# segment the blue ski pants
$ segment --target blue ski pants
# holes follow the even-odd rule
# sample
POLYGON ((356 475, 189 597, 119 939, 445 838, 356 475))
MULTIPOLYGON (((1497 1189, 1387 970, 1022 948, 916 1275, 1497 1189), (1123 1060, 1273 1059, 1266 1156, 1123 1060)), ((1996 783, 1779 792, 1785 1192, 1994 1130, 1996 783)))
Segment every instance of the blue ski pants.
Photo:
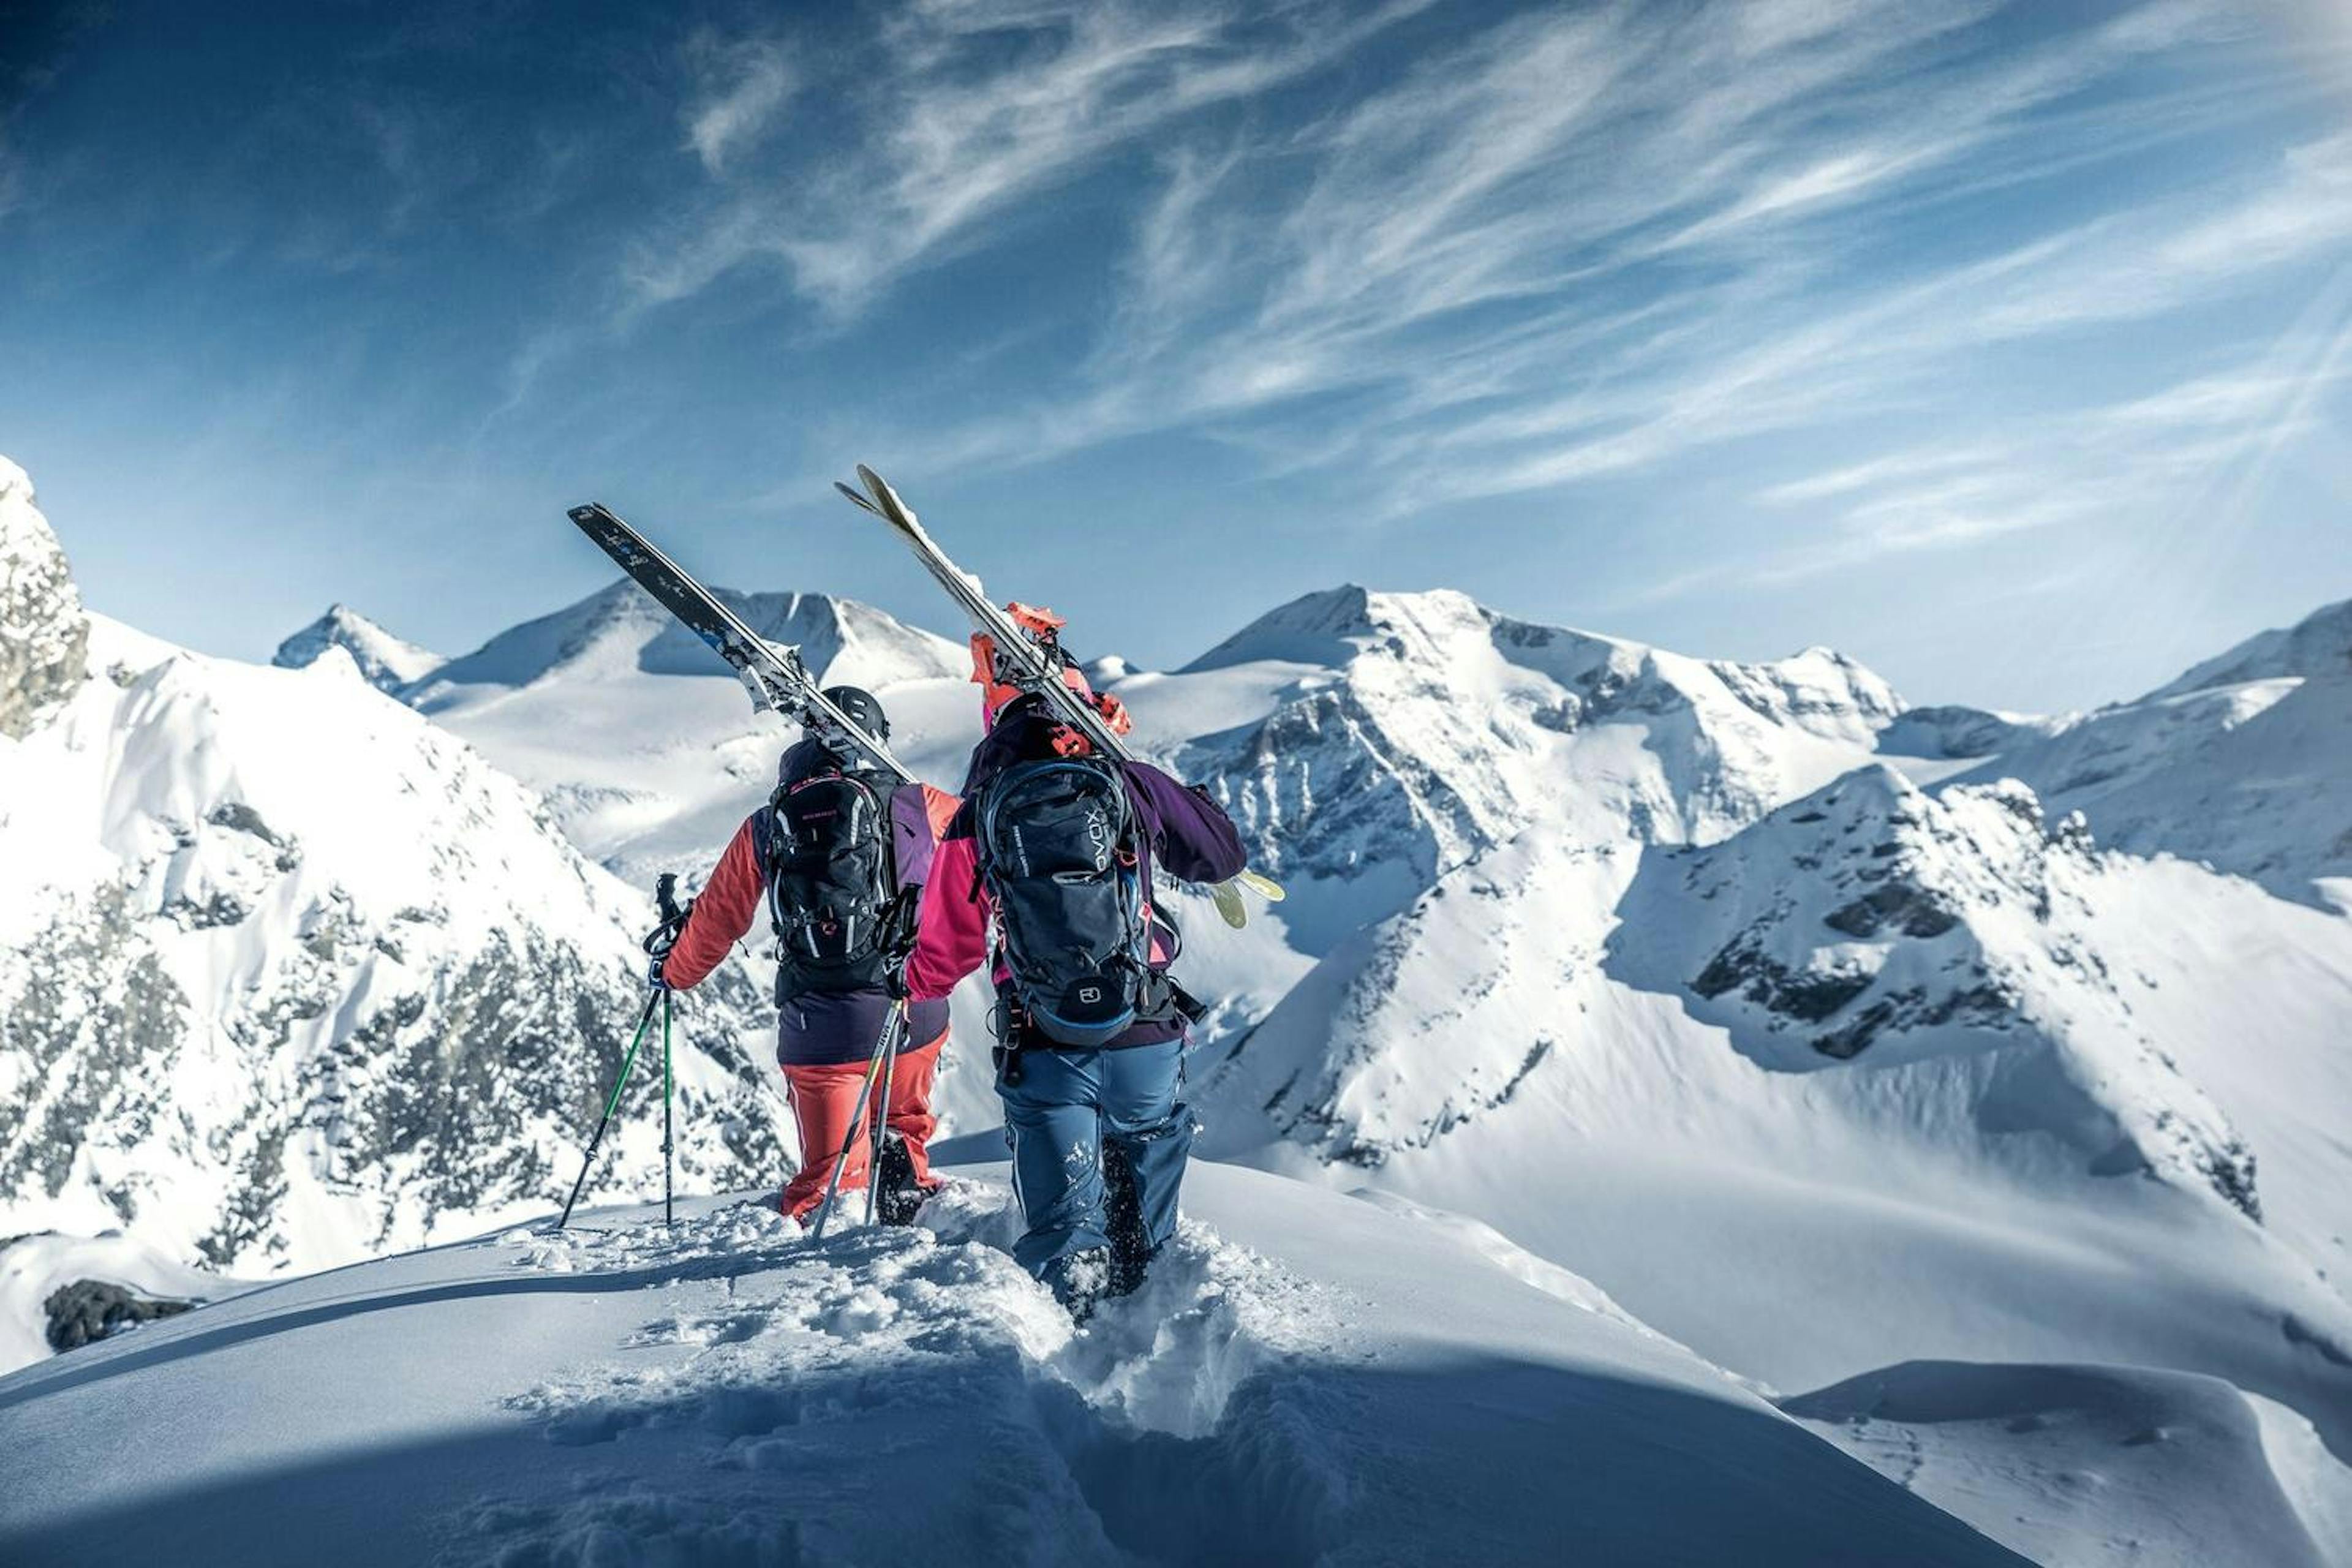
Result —
POLYGON ((1192 1113, 1179 1099, 1184 1041, 1181 1038, 1156 1044, 1100 1050, 1029 1049, 1021 1053, 1019 1082, 997 1084, 1004 1106, 1015 1189, 1028 1228, 1014 1248, 1015 1259, 1041 1279, 1059 1260, 1079 1252, 1110 1246, 1102 1153, 1107 1143, 1123 1157, 1132 1176, 1145 1239, 1153 1249, 1166 1242, 1176 1227, 1179 1191, 1193 1135, 1192 1113))

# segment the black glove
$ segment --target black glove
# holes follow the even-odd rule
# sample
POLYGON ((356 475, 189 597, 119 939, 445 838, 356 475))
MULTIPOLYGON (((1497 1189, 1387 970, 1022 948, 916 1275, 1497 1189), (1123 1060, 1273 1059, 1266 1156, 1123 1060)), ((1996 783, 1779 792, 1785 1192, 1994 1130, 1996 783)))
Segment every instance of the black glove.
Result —
POLYGON ((663 973, 667 959, 682 932, 691 907, 680 911, 664 900, 668 917, 644 938, 641 944, 649 960, 647 984, 655 989, 665 990, 669 988, 663 973))
POLYGON ((887 994, 894 1002, 904 1003, 909 999, 909 987, 904 961, 887 963, 883 977, 883 986, 887 994))

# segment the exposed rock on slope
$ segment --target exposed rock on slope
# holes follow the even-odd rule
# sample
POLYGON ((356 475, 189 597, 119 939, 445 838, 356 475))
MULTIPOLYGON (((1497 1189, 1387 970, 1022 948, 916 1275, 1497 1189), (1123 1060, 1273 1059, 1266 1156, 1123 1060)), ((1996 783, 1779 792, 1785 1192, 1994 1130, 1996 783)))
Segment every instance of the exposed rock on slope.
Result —
POLYGON ((79 687, 87 675, 88 625, 64 553, 36 502, 32 484, 21 468, 0 457, 0 736, 20 740, 79 687))
POLYGON ((1727 1025, 1735 1042, 1769 1068, 1801 1071, 1873 1053, 1874 1062, 1990 1054, 1974 1113, 1989 1136, 2038 1131, 2075 1146, 2095 1174, 2147 1171, 2202 1184, 2258 1220, 2254 1156, 2218 1109, 2183 1075, 2133 1013, 2134 984, 2113 973, 2097 939, 2103 865, 2078 815, 2046 825, 2037 800, 2019 784, 1956 789, 1937 800, 1883 767, 1862 770, 1776 813, 1728 842, 1656 861, 1622 905, 1620 972, 1653 983, 1662 939, 1706 959, 1684 978, 1700 1018, 1727 1025))
MULTIPOLYGON (((560 1195, 579 1141, 617 1069, 638 996, 635 934, 652 921, 646 903, 572 850, 536 799, 449 734, 372 689, 340 645, 297 671, 204 658, 95 618, 89 647, 109 679, 83 682, 26 738, 0 745, 0 1231, 128 1229, 180 1260, 247 1272, 322 1267, 544 1207, 560 1195)), ((690 1184, 773 1179, 785 1167, 763 1005, 739 973, 682 1011, 679 1166, 690 1184)), ((660 1079, 642 1063, 600 1186, 640 1184, 658 1169, 657 1130, 644 1119, 660 1079)))
MULTIPOLYGON (((635 930, 651 921, 639 900, 569 848, 533 799, 441 731, 369 689, 341 650, 299 672, 236 666, 174 651, 99 623, 96 647, 117 679, 93 683, 44 731, 0 757, 0 862, 10 882, 0 975, 0 1215, 17 1224, 87 1231, 116 1226, 224 1269, 320 1267, 546 1204, 619 1060, 635 998, 635 930)), ((686 1011, 683 1161, 697 1181, 778 1171, 777 1107, 762 1059, 737 1048, 735 1028, 759 1011, 740 979, 686 1011)), ((644 1181, 653 1132, 642 1127, 621 1138, 623 1180, 644 1181)), ((658 1075, 640 1075, 631 1102, 642 1116, 658 1075)))

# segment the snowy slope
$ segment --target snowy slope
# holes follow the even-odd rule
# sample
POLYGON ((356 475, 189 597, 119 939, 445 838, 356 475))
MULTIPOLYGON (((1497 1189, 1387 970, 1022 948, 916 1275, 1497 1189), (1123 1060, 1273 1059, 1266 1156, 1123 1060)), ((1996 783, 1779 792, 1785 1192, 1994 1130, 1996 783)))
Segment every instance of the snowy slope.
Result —
MULTIPOLYGON (((542 1206, 572 1172, 575 1149, 618 1065, 636 999, 648 901, 579 856, 533 796, 446 732, 373 689, 340 647, 299 670, 258 668, 193 654, 75 610, 93 674, 44 705, 23 737, 0 741, 0 1234, 123 1230, 172 1261, 256 1275, 332 1265, 542 1206)), ((688 1013, 678 1058, 682 1178, 691 1186, 779 1178, 787 1165, 764 1007, 739 975, 688 1013)), ((639 1075, 598 1190, 644 1191, 658 1165, 652 1074, 639 1075)))
MULTIPOLYGON (((623 581, 571 607, 517 627, 440 668, 406 699, 547 798, 570 837, 593 858, 637 883, 666 868, 698 875, 772 784, 776 755, 793 736, 751 710, 745 692, 721 661, 633 583, 623 581)), ((823 682, 863 685, 885 697, 903 756, 927 759, 928 695, 953 693, 956 721, 969 725, 968 656, 961 647, 856 603, 816 595, 747 594, 713 590, 764 637, 796 646, 823 682)), ((951 784, 961 775, 961 756, 942 756, 937 782, 951 784)))
MULTIPOLYGON (((340 650, 297 672, 211 661, 100 621, 92 623, 93 679, 40 731, 0 748, 0 1001, 9 1023, 0 1063, 0 1230, 126 1228, 177 1258, 248 1272, 331 1265, 545 1202, 619 1059, 635 994, 634 932, 651 922, 645 902, 571 849, 531 796, 446 733, 372 689, 340 650)), ((698 1181, 776 1171, 782 1106, 734 1032, 742 1016, 716 1006, 695 1012, 680 1070, 691 1137, 680 1157, 698 1181)), ((653 1140, 642 1079, 619 1147, 625 1182, 646 1181, 653 1140)))
POLYGON ((23 1484, 0 1490, 0 1556, 21 1563, 471 1562, 718 1563, 885 1562, 1475 1563, 1551 1561, 1785 1563, 2013 1563, 2011 1553, 1844 1456, 1704 1362, 1605 1309, 1580 1281, 1557 1295, 1518 1279, 1442 1226, 1251 1172, 1207 1168, 1189 1186, 1193 1218, 1141 1296, 1111 1305, 1081 1334, 1009 1258, 1011 1195, 992 1177, 937 1203, 920 1230, 846 1232, 813 1247, 761 1205, 707 1201, 670 1237, 639 1210, 590 1215, 605 1231, 552 1238, 521 1231, 269 1289, 0 1382, 0 1440, 23 1484))
POLYGON ((2352 1310, 2336 1285, 2352 1222, 2352 1172, 2339 1134, 2352 1069, 2339 1045, 2352 1008, 2352 926, 2191 867, 2094 852, 2073 823, 2044 824, 2019 788, 1927 796, 1883 769, 1864 770, 1703 848, 1585 847, 1538 830, 1458 870, 1404 911, 1336 949, 1255 1030, 1193 1066, 1210 1152, 1343 1183, 1363 1182, 1480 1217, 1542 1257, 1570 1262, 1647 1321, 1723 1364, 1786 1390, 1817 1386, 1911 1358, 2128 1363, 2209 1373, 2290 1405, 2352 1455, 2352 1310))
POLYGON ((420 680, 446 661, 442 656, 405 641, 347 606, 337 603, 315 622, 280 642, 271 661, 279 668, 302 668, 313 664, 331 647, 340 648, 351 658, 363 678, 378 689, 394 694, 420 680))
POLYGON ((2000 737, 1993 756, 1966 777, 2015 776, 2032 784, 2053 811, 2083 810, 2104 842, 2141 854, 2168 853, 2254 879, 2280 897, 2352 909, 2352 600, 2326 606, 2291 628, 2263 633, 2137 700, 2046 726, 2047 733, 2000 737))
POLYGON ((2200 691, 2275 679, 2322 679, 2352 676, 2352 598, 2321 607, 2291 627, 2265 631, 2192 668, 2173 681, 2148 694, 2147 700, 2159 700, 2200 691))
POLYGON ((2210 1563, 2253 1562, 2313 1568, 2352 1561, 2352 1518, 2313 1494, 2335 1467, 2305 1422, 2215 1379, 2129 1368, 1911 1363, 1783 1403, 1783 1408, 1894 1479, 2040 1562, 2140 1568, 2201 1568, 2210 1563))

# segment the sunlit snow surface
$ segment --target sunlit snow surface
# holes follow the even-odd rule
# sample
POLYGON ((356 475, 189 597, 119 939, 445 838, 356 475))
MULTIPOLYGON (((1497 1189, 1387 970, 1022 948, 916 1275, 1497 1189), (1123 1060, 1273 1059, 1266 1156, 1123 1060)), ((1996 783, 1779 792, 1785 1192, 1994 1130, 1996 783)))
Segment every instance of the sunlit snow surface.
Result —
MULTIPOLYGON (((1279 1332, 1381 1248, 1402 1260, 1382 1283, 1462 1321, 1492 1281, 1565 1305, 1734 1369, 1706 1384, 1778 1397, 1874 1467, 2040 1560, 2216 1561, 2215 1485, 2251 1498, 2227 1562, 2342 1560, 2352 1499, 2352 924, 2327 906, 2351 838, 2352 619, 2340 605, 2233 649, 2138 702, 2063 719, 1907 708, 1867 670, 1824 650, 1742 666, 1497 616, 1460 595, 1340 588, 1280 607, 1181 670, 1117 675, 1149 752, 1217 793, 1292 898, 1232 933, 1192 897, 1162 891, 1191 939, 1183 973, 1217 1005, 1187 1071, 1207 1151, 1373 1198, 1391 1229, 1331 1231, 1365 1258, 1260 1244, 1258 1226, 1371 1212, 1328 1191, 1268 1188, 1237 1209, 1213 1167, 1195 1181, 1196 1210, 1302 1281, 1248 1275, 1275 1311, 1170 1341, 1110 1397, 993 1253, 969 1281, 905 1238, 844 1237, 820 1275, 728 1266, 788 1302, 730 1341, 719 1307, 652 1300, 714 1287, 639 1234, 501 1256, 505 1316, 434 1342, 530 1438, 613 1419, 608 1455, 714 1439, 699 1404, 631 1403, 600 1367, 757 1356, 792 1336, 963 1344, 907 1306, 908 1291, 944 1290, 988 1329, 998 1383, 946 1380, 959 1399, 1032 1411, 994 1432, 1126 1552, 1148 1521, 1193 1553, 1234 1555, 1225 1525, 1159 1492, 1130 1505, 1087 1466, 1035 1402, 1143 1421, 1187 1486, 1251 1499, 1223 1428, 1260 1379, 1322 1355, 1279 1332), (608 1321, 584 1304, 617 1269, 645 1310, 608 1321), (533 1331, 561 1353, 510 1379, 533 1331), (564 1312, 589 1313, 601 1342, 572 1349, 564 1312)), ((0 762, 5 983, 46 1009, 0 1053, 0 1164, 14 1180, 11 1230, 121 1225, 162 1258, 208 1247, 256 1274, 474 1233, 554 1202, 619 1051, 645 881, 658 868, 697 876, 767 788, 785 732, 636 591, 622 584, 400 687, 426 726, 354 677, 348 636, 299 674, 207 661, 100 622, 93 682, 0 762), (428 1005, 383 1051, 352 1027, 413 991, 428 1005), (523 963, 468 973, 499 930, 532 932, 523 963), (131 918, 81 905, 120 879, 131 918)), ((689 1192, 781 1177, 789 1163, 753 942, 686 1011, 697 1038, 679 1152, 689 1192)), ((952 785, 977 723, 956 644, 818 595, 737 597, 825 673, 881 689, 917 770, 952 785)), ((711 1510, 620 1489, 626 1521, 530 1480, 487 1502, 461 1488, 435 1494, 452 1552, 530 1563, 631 1542, 714 1543, 711 1510)), ((940 1099, 964 1149, 998 1151, 976 989, 961 997, 940 1099)), ((654 1191, 659 1122, 641 1076, 603 1193, 654 1191)), ((1428 1433, 1417 1466, 1526 1479, 1476 1427, 1428 1433)), ((1431 1561, 1426 1539, 1360 1500, 1339 1555, 1431 1561)), ((487 1311, 465 1248, 373 1268, 487 1311)), ((1182 1272, 1088 1331, 1095 1356, 1149 1305, 1196 1321, 1182 1272)), ((1077 1513, 993 1491, 1011 1542, 1044 1541, 1077 1513)), ((335 1288, 331 1276, 195 1314, 212 1323, 335 1288)), ((926 1473, 962 1473, 878 1416, 873 1438, 926 1473)), ((194 1331, 164 1322, 72 1359, 96 1365, 194 1331)), ((21 1352, 39 1342, 31 1268, 5 1305, 21 1352)), ((271 1416, 259 1370, 220 1402, 229 1425, 271 1416)), ((773 1250, 750 1211, 688 1245, 773 1250)), ((1534 1446, 1591 1466, 1574 1426, 1532 1428, 1534 1446)), ((825 1411, 900 1397, 878 1372, 825 1411)), ((1253 1502, 1224 1510, 1269 1539, 1297 1542, 1253 1502)), ((847 1460, 824 1481, 883 1509, 847 1460)), ((1707 1536, 1691 1560, 1755 1561, 1707 1536)), ((1386 1489, 1450 1519, 1409 1477, 1386 1489)), ((406 1415, 355 1405, 407 1443, 406 1415)), ((217 1493, 233 1465, 179 1479, 217 1493)))
POLYGON ((13 1480, 0 1494, 0 1559, 15 1563, 768 1563, 881 1562, 1493 1563, 1533 1561, 2000 1563, 2015 1558, 1817 1438, 1704 1362, 1602 1309, 1590 1287, 1553 1293, 1517 1279, 1444 1226, 1251 1172, 1200 1168, 1187 1193, 1193 1216, 1138 1297, 1110 1305, 1082 1332, 1010 1258, 1011 1198, 992 1174, 972 1172, 911 1231, 846 1230, 814 1247, 756 1202, 698 1201, 667 1235, 655 1210, 597 1211, 562 1238, 530 1228, 278 1286, 0 1381, 0 1441, 13 1480))

